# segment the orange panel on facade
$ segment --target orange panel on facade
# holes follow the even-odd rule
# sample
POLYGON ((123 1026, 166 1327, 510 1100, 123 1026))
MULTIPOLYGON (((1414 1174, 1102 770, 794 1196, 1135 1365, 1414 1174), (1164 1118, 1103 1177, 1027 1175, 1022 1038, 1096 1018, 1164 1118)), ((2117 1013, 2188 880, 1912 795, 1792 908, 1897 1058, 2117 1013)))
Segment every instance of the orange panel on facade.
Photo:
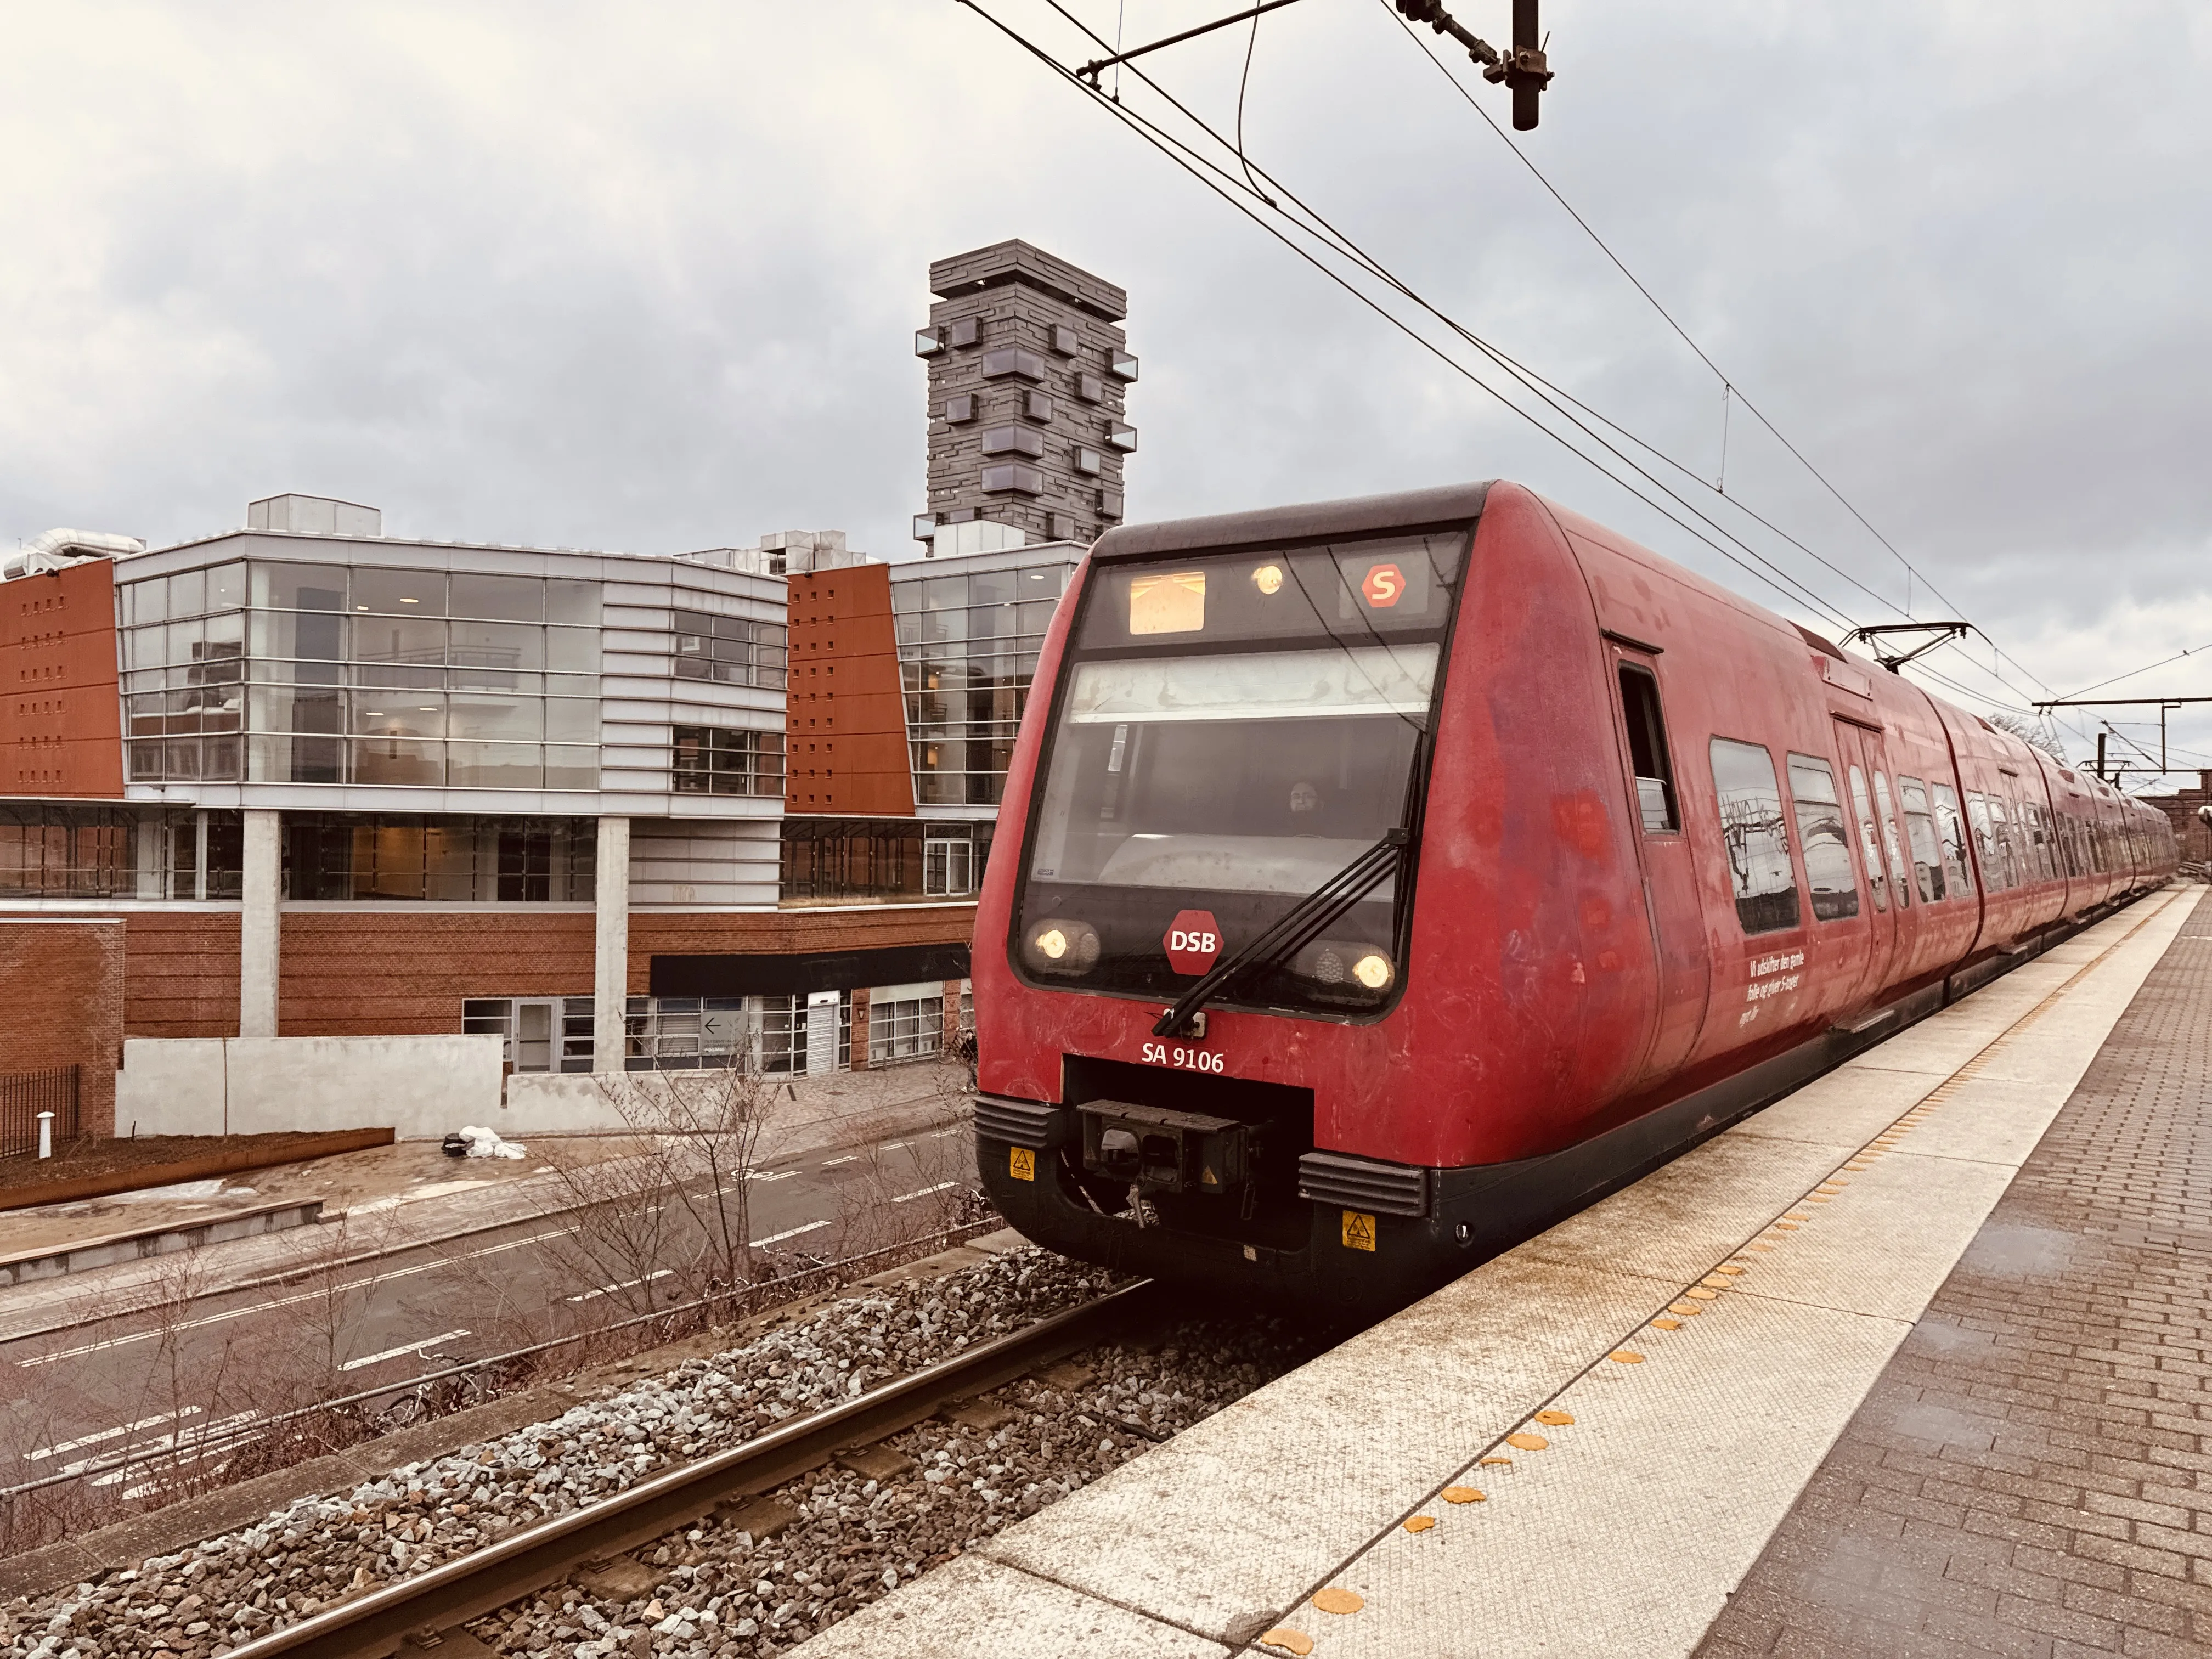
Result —
POLYGON ((118 799, 124 792, 112 562, 100 558, 0 584, 0 793, 57 798, 118 799))
POLYGON ((900 669, 896 652, 888 567, 878 564, 792 574, 788 579, 789 671, 786 809, 788 813, 912 817, 915 811, 900 669))

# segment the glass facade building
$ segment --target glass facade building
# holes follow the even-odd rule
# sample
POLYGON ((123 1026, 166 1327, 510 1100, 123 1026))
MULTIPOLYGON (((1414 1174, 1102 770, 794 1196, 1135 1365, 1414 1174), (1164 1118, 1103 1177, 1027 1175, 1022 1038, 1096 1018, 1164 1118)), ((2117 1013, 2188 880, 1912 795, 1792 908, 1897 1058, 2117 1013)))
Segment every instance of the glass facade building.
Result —
POLYGON ((892 568, 891 590, 917 807, 995 806, 1002 797, 1005 778, 1043 636, 1078 554, 1066 544, 1047 544, 947 560, 915 562, 892 568))

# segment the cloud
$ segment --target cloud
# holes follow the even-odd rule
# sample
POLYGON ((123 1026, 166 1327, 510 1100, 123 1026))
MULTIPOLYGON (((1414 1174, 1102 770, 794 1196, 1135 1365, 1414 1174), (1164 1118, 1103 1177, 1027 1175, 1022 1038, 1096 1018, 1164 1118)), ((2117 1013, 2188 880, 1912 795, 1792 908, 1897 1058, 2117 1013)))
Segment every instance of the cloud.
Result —
MULTIPOLYGON (((1498 474, 1518 477, 1770 604, 1778 598, 1425 356, 947 0, 857 0, 835 6, 678 3, 642 10, 570 4, 21 8, 0 82, 0 536, 70 523, 169 539, 238 523, 249 496, 297 488, 375 501, 404 533, 664 550, 830 526, 893 556, 922 496, 923 376, 905 343, 926 310, 931 258, 1020 234, 1127 286, 1139 355, 1131 511, 1146 519, 1498 474)), ((1554 88, 1526 149, 1732 380, 1951 600, 2057 691, 2211 638, 2208 263, 2212 23, 2172 5, 1944 3, 1816 9, 1767 0, 1551 0, 1554 88)), ((1253 44, 1245 127, 1255 155, 1455 314, 1703 474, 1719 465, 1718 383, 1375 4, 1310 4, 1268 15, 1253 44)), ((1765 534, 1759 545, 1863 620, 1905 598, 1902 566, 1738 407, 1729 424, 1729 489, 1881 596, 1873 599, 1765 534)), ((1233 29, 1146 61, 1210 118, 1231 120, 1247 40, 1233 29)), ((1219 13, 1192 0, 1067 0, 1076 15, 1136 42, 1219 13)), ((983 3, 1071 53, 1084 48, 1040 0, 983 3)), ((1472 26, 1502 34, 1504 7, 1468 3, 1472 26)), ((2212 719, 2176 724, 2212 753, 2212 719)), ((1956 661, 1960 679, 2018 698, 1956 661)))

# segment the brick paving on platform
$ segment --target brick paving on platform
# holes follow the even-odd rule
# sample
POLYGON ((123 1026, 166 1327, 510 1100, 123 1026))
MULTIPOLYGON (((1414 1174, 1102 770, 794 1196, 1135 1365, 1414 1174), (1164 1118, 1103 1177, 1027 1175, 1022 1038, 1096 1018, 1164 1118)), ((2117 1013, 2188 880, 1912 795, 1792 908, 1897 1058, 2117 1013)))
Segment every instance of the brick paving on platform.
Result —
POLYGON ((1703 1659, 1765 1656, 2212 1656, 2212 903, 2203 903, 2150 975, 2055 1121, 1704 1639, 1703 1659))

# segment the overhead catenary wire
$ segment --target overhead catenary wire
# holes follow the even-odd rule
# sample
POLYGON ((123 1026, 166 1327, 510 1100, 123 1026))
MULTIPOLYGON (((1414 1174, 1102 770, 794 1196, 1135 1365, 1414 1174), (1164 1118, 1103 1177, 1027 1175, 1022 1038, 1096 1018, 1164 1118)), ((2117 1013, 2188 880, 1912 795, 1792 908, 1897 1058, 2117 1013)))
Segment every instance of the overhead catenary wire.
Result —
MULTIPOLYGON (((1099 104, 1139 137, 1408 338, 1673 524, 1825 623, 1849 629, 1858 625, 1847 612, 1667 484, 1580 416, 1584 415, 1708 490, 1713 488, 1688 466, 1543 378, 1433 305, 1341 231, 1142 70, 1131 64, 1131 75, 1235 161, 1248 177, 1243 182, 1184 138, 1116 99, 1105 97, 1048 51, 975 0, 960 0, 1024 52, 1099 104), (1297 231, 1413 305, 1477 352, 1635 477, 1619 471, 1463 362, 1285 229, 1297 231), (1636 478, 1666 497, 1672 508, 1637 485, 1636 478), (1276 195, 1257 186, 1264 179, 1276 195)), ((1734 498, 1724 499, 1731 506, 1883 607, 1893 602, 1734 498)), ((1963 663, 2027 702, 2033 699, 2003 674, 2002 663, 2017 661, 1990 641, 1990 663, 1961 652, 1963 663)), ((1106 42, 1057 0, 1046 2, 1061 19, 1102 48, 1106 42)), ((1994 703, 1999 700, 1931 671, 1929 675, 1969 700, 1994 703)), ((1771 429, 1772 425, 1746 399, 1746 406, 1771 429)))
MULTIPOLYGON (((1917 568, 1729 376, 1527 154, 1498 124, 1452 67, 1388 0, 1379 0, 1383 8, 1465 101, 1706 368, 1723 383, 1724 400, 1721 478, 1724 483, 1728 404, 1738 402, 1824 489, 1895 559, 1906 575, 1906 598, 1901 613, 1911 618, 1915 581, 1954 616, 1965 614, 1924 573, 1917 568)), ((2047 692, 2049 685, 1978 628, 1992 651, 2047 692)), ((2002 675, 1992 671, 1992 677, 2005 684, 2002 675)))
MULTIPOLYGON (((1708 534, 1611 469, 1437 344, 1250 205, 1259 198, 1224 167, 1126 104, 1102 98, 1066 65, 975 0, 959 0, 1029 54, 1132 129, 1326 276, 1443 362, 1694 538, 1827 623, 1847 629, 1857 625, 1852 617, 1677 493, 1565 406, 1584 407, 1418 295, 1256 162, 1254 168, 1283 199, 1267 204, 1287 222, 1409 301, 1479 351, 1625 467, 1711 531, 1708 534), (1311 224, 1290 213, 1282 202, 1294 205, 1311 224)), ((1133 64, 1131 73, 1233 157, 1234 144, 1133 64)), ((1100 39, 1056 0, 1046 0, 1053 10, 1095 42, 1100 39)), ((1620 431, 1617 424, 1587 410, 1593 418, 1620 431)), ((1657 451, 1633 436, 1638 447, 1657 451)))

